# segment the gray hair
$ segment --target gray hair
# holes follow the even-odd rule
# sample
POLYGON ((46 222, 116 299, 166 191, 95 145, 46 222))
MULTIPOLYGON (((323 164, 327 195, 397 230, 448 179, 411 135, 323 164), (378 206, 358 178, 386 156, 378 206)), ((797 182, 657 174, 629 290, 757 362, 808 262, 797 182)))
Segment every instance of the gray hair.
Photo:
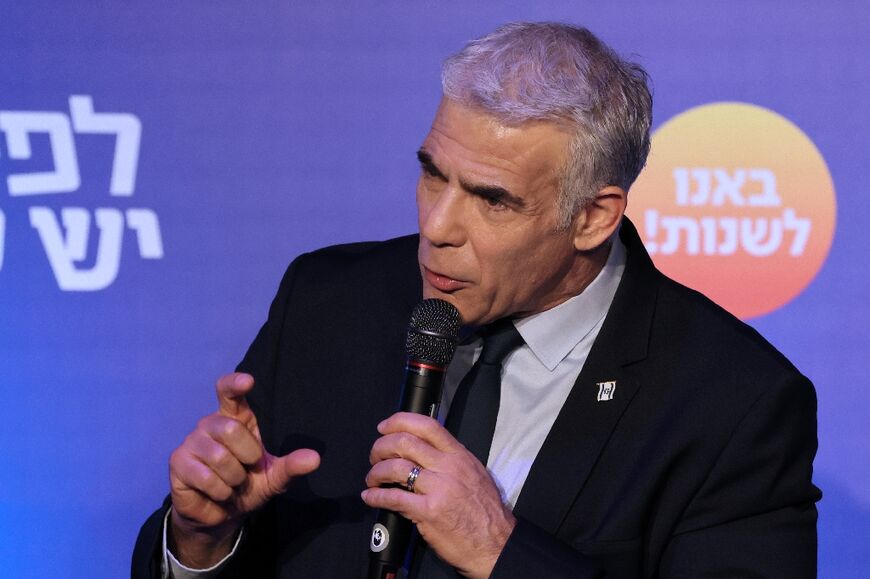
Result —
POLYGON ((559 23, 510 23, 479 39, 469 42, 462 50, 445 61, 442 71, 442 90, 446 97, 462 105, 481 109, 505 124, 516 125, 531 121, 551 121, 566 125, 574 133, 559 183, 559 228, 567 228, 575 214, 592 201, 602 187, 615 184, 627 192, 645 164, 650 144, 649 135, 652 101, 646 72, 638 65, 624 60, 586 29, 559 23))

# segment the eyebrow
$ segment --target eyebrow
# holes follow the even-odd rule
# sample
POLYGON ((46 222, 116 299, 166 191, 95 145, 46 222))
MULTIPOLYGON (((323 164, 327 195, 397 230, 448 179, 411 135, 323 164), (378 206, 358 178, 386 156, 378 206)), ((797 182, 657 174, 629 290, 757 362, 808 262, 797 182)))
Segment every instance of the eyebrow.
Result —
POLYGON ((495 200, 520 209, 525 208, 526 204, 523 199, 512 194, 506 189, 500 186, 486 185, 478 185, 465 182, 460 179, 460 184, 462 188, 470 193, 483 198, 495 200))
POLYGON ((422 148, 417 151, 417 158, 421 165, 427 172, 440 179, 447 181, 448 179, 446 175, 438 168, 429 152, 422 148))
MULTIPOLYGON (((526 207, 525 200, 511 193, 503 187, 492 185, 473 184, 460 179, 460 186, 468 192, 474 195, 488 199, 496 200, 521 209, 526 207)), ((417 151, 417 157, 421 165, 427 172, 440 179, 447 181, 448 177, 438 168, 429 152, 422 148, 417 151)))

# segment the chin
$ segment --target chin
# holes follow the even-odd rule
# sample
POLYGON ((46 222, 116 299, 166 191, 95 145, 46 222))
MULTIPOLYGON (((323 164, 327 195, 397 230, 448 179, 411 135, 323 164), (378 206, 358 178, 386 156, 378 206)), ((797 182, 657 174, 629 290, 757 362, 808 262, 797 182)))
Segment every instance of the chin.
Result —
POLYGON ((457 300, 451 296, 446 296, 441 299, 445 299, 454 305, 459 310, 462 324, 466 326, 476 326, 480 324, 480 312, 476 311, 467 304, 463 304, 461 301, 457 300))

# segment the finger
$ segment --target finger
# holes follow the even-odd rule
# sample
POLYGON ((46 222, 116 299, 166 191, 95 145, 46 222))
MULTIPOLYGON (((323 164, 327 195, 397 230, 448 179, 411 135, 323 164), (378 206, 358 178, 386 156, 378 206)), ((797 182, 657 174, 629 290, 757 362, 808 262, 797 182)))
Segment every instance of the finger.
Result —
POLYGON ((320 455, 312 449, 299 449, 280 457, 268 456, 268 464, 266 470, 268 485, 272 495, 284 492, 292 479, 296 477, 308 474, 320 467, 320 455))
POLYGON ((378 426, 378 430, 382 435, 397 432, 408 432, 423 440, 436 449, 446 452, 456 452, 464 447, 436 420, 428 416, 405 412, 399 412, 381 422, 378 426))
POLYGON ((246 426, 237 420, 218 414, 213 414, 200 421, 199 427, 213 439, 223 445, 240 462, 246 465, 254 465, 261 459, 263 451, 262 444, 246 426))
POLYGON ((252 375, 242 373, 234 373, 225 375, 218 379, 216 386, 217 395, 219 403, 219 412, 225 416, 236 417, 250 412, 245 396, 253 388, 254 382, 252 375))
POLYGON ((370 488, 362 491, 361 496, 364 502, 370 507, 387 509, 397 512, 403 516, 415 522, 421 520, 421 514, 425 512, 426 497, 412 493, 405 490, 394 488, 370 488))
POLYGON ((236 487, 242 484, 247 478, 247 472, 242 464, 230 449, 201 430, 196 430, 188 436, 185 442, 193 456, 212 470, 230 487, 236 487))
POLYGON ((427 468, 434 467, 440 462, 439 458, 442 453, 423 440, 412 434, 405 432, 395 432, 383 436, 377 439, 373 445, 370 454, 370 463, 373 465, 380 461, 395 458, 403 458, 427 468))
POLYGON ((178 480, 184 486, 199 491, 215 502, 227 501, 233 494, 232 489, 209 467, 192 454, 184 451, 173 454, 170 460, 170 470, 171 476, 178 480))
MULTIPOLYGON (((406 486, 412 470, 419 465, 405 459, 391 459, 377 462, 370 470, 365 479, 367 487, 375 487, 388 484, 398 484, 406 486)), ((424 476, 424 473, 430 473, 425 468, 421 468, 414 484, 414 492, 425 493, 425 484, 422 480, 429 475, 424 476)))

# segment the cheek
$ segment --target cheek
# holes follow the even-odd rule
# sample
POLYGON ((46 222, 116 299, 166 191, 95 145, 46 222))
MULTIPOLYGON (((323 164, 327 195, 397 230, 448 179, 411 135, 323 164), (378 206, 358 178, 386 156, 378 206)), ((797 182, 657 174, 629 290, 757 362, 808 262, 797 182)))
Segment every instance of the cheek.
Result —
POLYGON ((486 255, 479 255, 481 263, 488 264, 485 268, 487 283, 495 294, 507 294, 516 295, 534 292, 538 289, 538 285, 550 275, 550 266, 564 261, 566 249, 564 244, 552 239, 538 239, 519 239, 512 243, 491 251, 486 255))
POLYGON ((416 188, 415 196, 417 208, 418 216, 418 225, 423 222, 424 216, 426 212, 425 194, 424 189, 424 185, 421 177, 418 181, 416 188))
POLYGON ((500 244, 491 244, 476 248, 475 256, 480 267, 481 275, 481 283, 485 291, 493 297, 513 294, 517 286, 525 285, 528 281, 529 267, 527 252, 517 249, 515 245, 502 243, 500 244))

